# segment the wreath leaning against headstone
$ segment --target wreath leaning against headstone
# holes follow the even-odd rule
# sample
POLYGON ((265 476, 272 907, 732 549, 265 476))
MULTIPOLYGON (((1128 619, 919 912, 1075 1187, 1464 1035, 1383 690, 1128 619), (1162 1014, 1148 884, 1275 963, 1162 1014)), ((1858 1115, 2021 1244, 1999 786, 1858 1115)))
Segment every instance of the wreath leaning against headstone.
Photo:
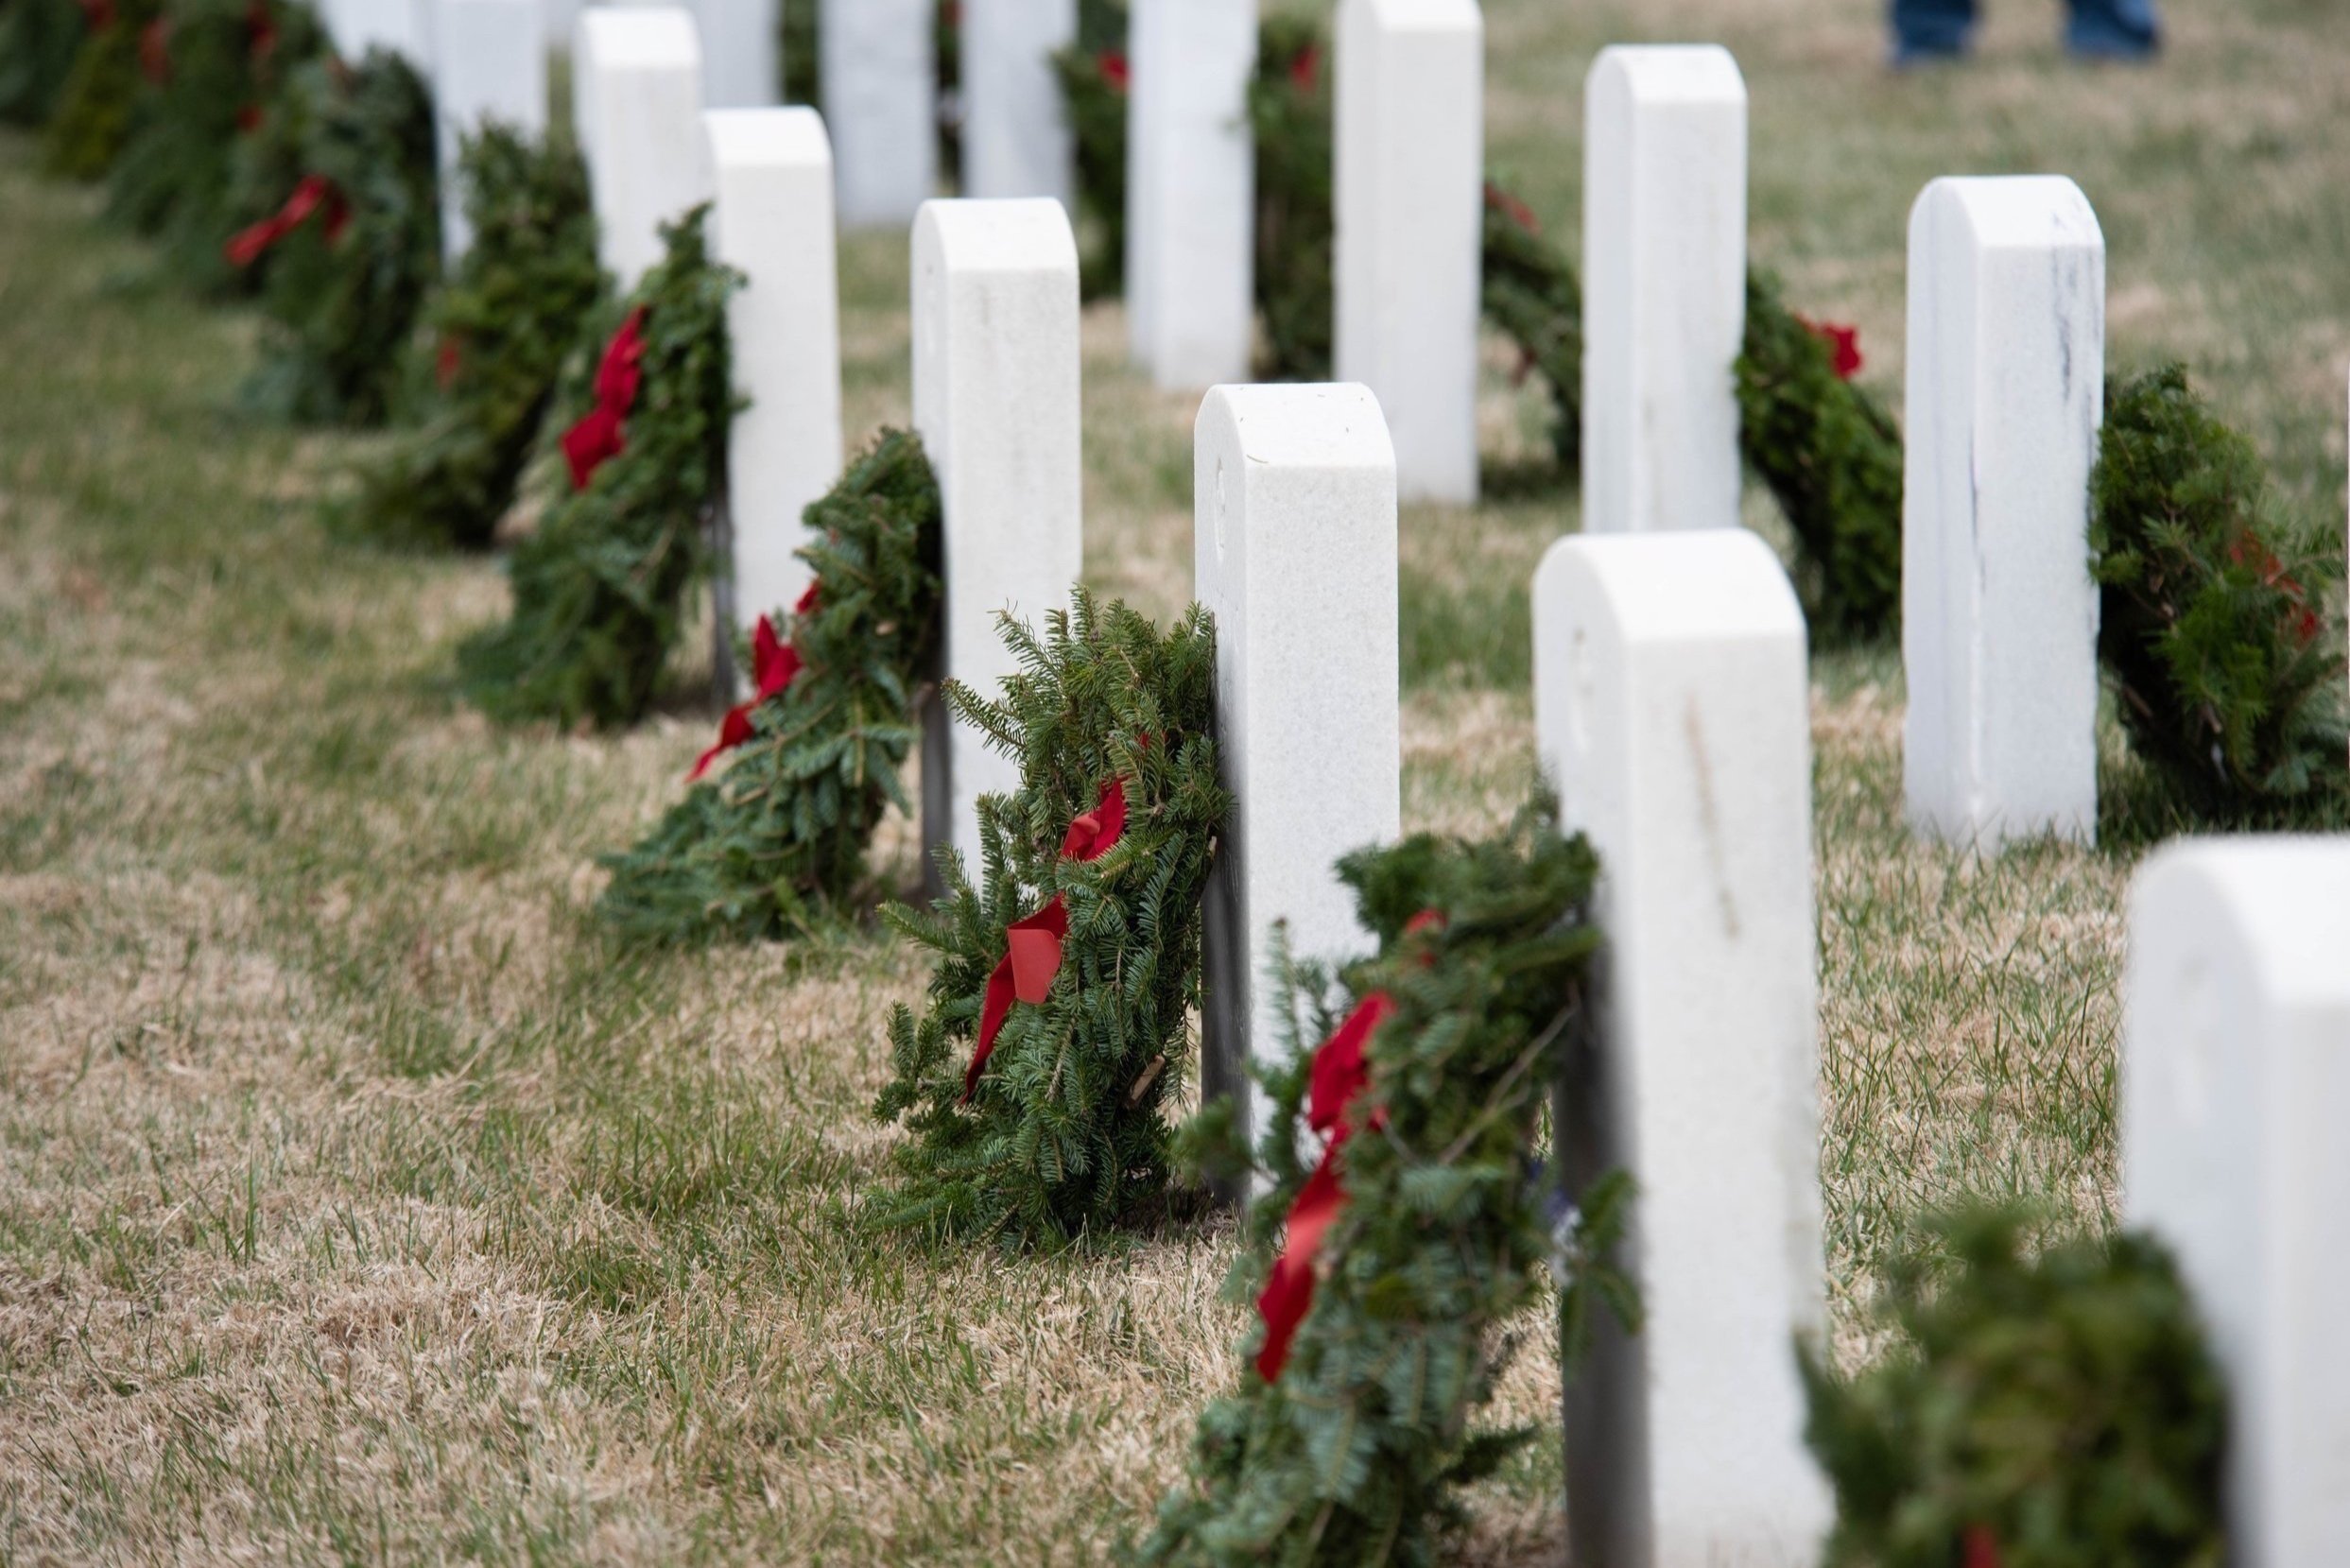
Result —
POLYGON ((563 405, 576 415, 562 440, 569 486, 510 558, 513 607, 510 619, 473 637, 459 652, 459 672, 469 698, 494 720, 611 727, 633 723, 648 707, 683 624, 686 593, 705 571, 707 517, 722 488, 728 431, 737 405, 731 380, 726 304, 742 278, 707 254, 705 204, 663 230, 666 253, 640 283, 615 327, 607 318, 590 332, 595 357, 574 370, 563 405))
POLYGON ((807 508, 813 541, 799 552, 815 576, 793 611, 760 617, 752 644, 754 698, 728 713, 716 745, 698 763, 688 793, 635 849, 606 860, 613 877, 600 904, 605 915, 631 936, 661 940, 782 938, 855 897, 866 876, 866 851, 886 809, 892 803, 910 812, 899 774, 917 736, 919 690, 936 641, 942 589, 940 576, 942 500, 918 437, 890 431, 851 467, 833 491, 807 508), (700 782, 723 758, 726 770, 713 781, 700 782))
POLYGON ((1340 863, 1380 953, 1346 969, 1343 1008, 1322 1008, 1325 976, 1308 966, 1289 966, 1292 1017, 1301 997, 1314 1004, 1311 1025, 1298 1025, 1289 1065, 1260 1075, 1272 1110, 1253 1159, 1234 1145, 1229 1109, 1211 1106, 1189 1138, 1196 1155, 1224 1177, 1253 1170, 1267 1189, 1252 1207, 1226 1294, 1255 1301, 1258 1318, 1240 1387, 1201 1413, 1188 1479, 1165 1498, 1139 1561, 1179 1565, 1435 1563, 1447 1535, 1466 1522, 1460 1489, 1492 1473, 1538 1429, 1479 1430, 1475 1423, 1515 1352, 1547 1266, 1561 1277, 1561 1360, 1572 1369, 1602 1310, 1637 1329, 1637 1293, 1613 1259, 1629 1223, 1632 1185, 1620 1173, 1598 1179, 1557 1227, 1552 1189, 1528 1157, 1585 1016, 1588 971, 1600 936, 1589 913, 1598 864, 1585 840, 1560 836, 1554 805, 1543 801, 1493 839, 1474 842, 1423 836, 1340 863))
POLYGON ((1208 616, 1196 607, 1166 633, 1119 602, 1100 607, 1080 588, 1069 612, 1051 614, 1042 638, 1007 618, 1003 633, 1022 665, 994 702, 952 681, 944 689, 951 711, 1022 765, 1018 791, 979 801, 982 863, 973 873, 951 850, 939 856, 946 895, 926 914, 892 905, 884 918, 939 961, 923 1014, 900 1007, 889 1026, 895 1077, 876 1102, 879 1120, 904 1123, 913 1136, 895 1152, 899 1182, 873 1210, 877 1224, 1049 1245, 1146 1216, 1167 1201, 1172 1131, 1167 1116, 1195 1060, 1190 1013, 1200 998, 1201 907, 1214 843, 1227 814, 1211 730, 1216 643, 1208 616))
POLYGON ((534 143, 507 126, 491 125, 466 139, 459 164, 474 242, 424 313, 422 353, 428 356, 420 405, 409 410, 418 422, 364 472, 347 520, 354 530, 377 539, 487 548, 510 507, 550 407, 563 363, 610 286, 597 260, 596 228, 584 164, 568 136, 559 132, 534 143))

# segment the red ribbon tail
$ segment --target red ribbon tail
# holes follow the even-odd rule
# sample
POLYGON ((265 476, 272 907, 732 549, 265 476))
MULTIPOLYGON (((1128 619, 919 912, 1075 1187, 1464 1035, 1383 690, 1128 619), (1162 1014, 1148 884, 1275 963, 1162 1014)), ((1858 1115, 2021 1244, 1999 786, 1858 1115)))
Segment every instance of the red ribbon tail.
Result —
POLYGON ((621 422, 609 407, 598 405, 583 417, 565 433, 562 442, 576 491, 585 491, 601 463, 625 450, 625 437, 621 422))
POLYGON ((1324 1150, 1322 1161, 1300 1192, 1287 1217, 1285 1248, 1258 1301, 1259 1314, 1266 1326, 1266 1336, 1255 1364, 1261 1378, 1269 1384, 1277 1381, 1287 1362, 1296 1333, 1309 1311, 1316 1289, 1315 1261, 1324 1236, 1343 1207, 1344 1196, 1335 1163, 1345 1137, 1334 1137, 1324 1150))
POLYGON ((699 782, 719 757, 748 742, 753 734, 750 717, 751 705, 742 705, 730 710, 723 720, 718 741, 701 755, 687 780, 689 784, 699 782))
POLYGON ((975 1098, 979 1080, 1006 1021, 1014 998, 1014 985, 1011 956, 1009 953, 990 975, 983 997, 981 1023, 974 1054, 966 1071, 965 1090, 960 1103, 967 1105, 975 1098))

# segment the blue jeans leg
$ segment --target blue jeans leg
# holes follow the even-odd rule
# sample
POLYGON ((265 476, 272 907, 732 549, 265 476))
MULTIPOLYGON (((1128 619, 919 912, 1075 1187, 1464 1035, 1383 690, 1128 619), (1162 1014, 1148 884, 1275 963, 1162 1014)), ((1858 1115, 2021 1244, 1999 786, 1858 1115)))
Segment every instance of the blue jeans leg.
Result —
POLYGON ((1908 60, 1957 55, 1966 50, 1976 19, 1976 0, 1892 0, 1892 16, 1896 59, 1908 60))
POLYGON ((2160 29, 2153 0, 2072 0, 2066 45, 2077 54, 2105 58, 2145 59, 2159 51, 2160 29))

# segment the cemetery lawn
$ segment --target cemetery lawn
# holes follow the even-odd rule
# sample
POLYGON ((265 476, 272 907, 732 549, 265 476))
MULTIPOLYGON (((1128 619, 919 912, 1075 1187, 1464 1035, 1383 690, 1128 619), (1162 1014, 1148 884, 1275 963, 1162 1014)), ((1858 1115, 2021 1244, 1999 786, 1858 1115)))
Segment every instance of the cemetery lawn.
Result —
MULTIPOLYGON (((1179 1475, 1195 1409, 1234 1381, 1245 1310, 1218 1299, 1231 1232, 1214 1224, 1023 1258, 871 1236, 856 1215, 894 1137, 871 1123, 888 1008, 919 993, 924 974, 870 923, 788 947, 631 953, 596 927, 595 853, 626 846, 670 799, 713 727, 702 658, 684 660, 655 720, 616 737, 492 732, 453 695, 452 646, 505 604, 493 561, 381 554, 331 537, 318 512, 363 439, 268 428, 236 410, 257 321, 187 299, 15 135, 0 138, 0 1559, 995 1561, 1097 1559, 1179 1475)), ((1862 327, 1869 380, 1898 396, 1907 206, 1937 173, 2067 171, 2089 192, 2110 241, 2113 366, 2181 356, 2272 457, 2291 502, 2331 515, 2341 495, 2341 367, 2350 354, 2350 10, 2323 0, 2172 6, 2173 58, 2153 73, 2073 70, 2056 57, 2053 4, 1995 4, 1984 60, 1967 71, 1889 78, 1876 0, 1490 0, 1493 164, 1564 240, 1578 233, 1582 70, 1602 42, 1712 37, 1737 52, 1754 91, 1754 248, 1803 310, 1862 327)), ((1883 650, 1817 660, 1823 1168, 1839 1351, 1867 1356, 1870 1285, 1921 1208, 1972 1190, 2036 1195, 2092 1228, 2111 1219, 2120 898, 2151 827, 2116 813, 2104 849, 2027 848, 1990 867, 1911 842, 1900 827, 1898 661, 1883 650)), ((1408 508, 1403 521, 1407 825, 1475 831, 1503 819, 1531 779, 1526 582, 1573 497, 1519 485, 1478 512, 1408 508)), ((1122 368, 1123 321, 1112 304, 1087 317, 1088 578, 1165 616, 1188 591, 1190 399, 1152 394, 1122 368)), ((843 268, 852 429, 907 418, 904 244, 857 238, 843 268)), ((1477 1496, 1473 1561, 1547 1561, 1558 1550, 1556 1456, 1542 1443, 1477 1496)), ((1520 463, 1543 449, 1541 416, 1495 353, 1488 447, 1520 463)), ((1537 1334, 1507 1381, 1500 1418, 1547 1420, 1559 1378, 1537 1334)), ((916 870, 907 825, 892 821, 880 858, 898 887, 916 870)))

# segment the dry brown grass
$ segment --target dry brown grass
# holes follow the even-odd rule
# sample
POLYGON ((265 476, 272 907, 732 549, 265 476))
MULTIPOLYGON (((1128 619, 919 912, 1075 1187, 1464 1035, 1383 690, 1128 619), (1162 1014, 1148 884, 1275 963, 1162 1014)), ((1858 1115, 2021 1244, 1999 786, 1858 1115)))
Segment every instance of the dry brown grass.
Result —
MULTIPOLYGON (((709 725, 691 670, 652 723, 611 739, 492 732, 453 701, 450 646, 504 602, 492 564, 383 557, 328 542, 312 512, 349 443, 251 427, 228 409, 252 322, 189 305, 95 224, 92 200, 33 181, 23 141, 0 147, 0 1559, 1075 1560, 1098 1559, 1178 1473, 1193 1410, 1232 1381, 1243 1311, 1218 1299, 1228 1230, 1175 1231, 1058 1258, 963 1253, 868 1237, 854 1210, 890 1141, 865 1114, 883 1075, 881 1019, 923 976, 870 930, 786 948, 642 956, 613 948, 590 920, 596 853, 625 844, 669 798, 709 725)), ((2117 358, 2187 353, 2313 504, 2339 489, 2340 369, 2350 339, 2337 125, 2350 91, 2350 16, 2313 2, 2173 9, 2179 57, 2156 74, 2073 73, 2053 58, 2050 5, 1998 4, 1986 61, 1963 75, 1887 79, 1873 0, 1645 0, 1636 8, 1492 0, 1495 153, 1562 234, 1573 234, 1582 69, 1608 37, 1722 36, 1755 89, 1755 244, 1806 306, 1864 326, 1875 379, 1897 388, 1905 208, 1929 174, 2047 165, 2078 173, 2107 221, 2117 358)), ((1818 668, 1825 1176, 1841 1344, 1864 1355, 1869 1282, 1916 1209, 1972 1188, 2047 1194, 2090 1219, 2110 1208, 2117 908, 2133 853, 2031 849, 1992 867, 1911 842, 1898 822, 1898 669, 1858 655, 1818 668)), ((1543 497, 1407 515, 1406 814, 1412 824, 1472 831, 1507 814, 1531 773, 1522 585, 1573 503, 1543 497)), ((1165 614, 1189 586, 1188 400, 1154 394, 1122 370, 1123 325, 1111 305, 1087 319, 1089 578, 1165 614)), ((876 239, 853 245, 845 339, 854 426, 906 419, 904 255, 876 239)), ((1483 1493, 1467 1559, 1508 1563, 1556 1557, 1555 1457, 1537 1455, 1483 1493)), ((1497 454, 1532 450, 1540 430, 1495 364, 1485 422, 1497 454)), ((1500 1415, 1539 1420, 1557 1398, 1557 1368, 1536 1349, 1511 1374, 1500 1415)), ((892 823, 883 857, 901 887, 914 871, 910 834, 892 823)))

